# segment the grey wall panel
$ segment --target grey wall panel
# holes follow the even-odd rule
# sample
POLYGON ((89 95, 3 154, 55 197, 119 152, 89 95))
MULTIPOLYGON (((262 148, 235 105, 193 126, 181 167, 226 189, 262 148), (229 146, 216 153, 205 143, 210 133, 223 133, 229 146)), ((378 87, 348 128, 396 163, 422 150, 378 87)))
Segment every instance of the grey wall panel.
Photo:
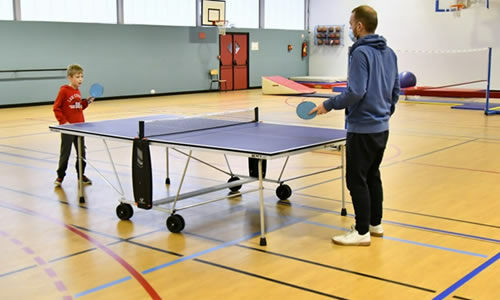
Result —
MULTIPOLYGON (((250 87, 261 86, 261 76, 268 76, 279 75, 284 77, 299 76, 304 76, 308 75, 308 57, 304 58, 301 57, 302 49, 302 44, 307 38, 307 32, 295 30, 277 30, 247 29, 249 36, 249 43, 250 53, 249 57, 250 63, 249 67, 250 71, 249 82, 250 87), (251 51, 252 42, 258 42, 259 46, 259 51, 251 51), (292 51, 288 51, 288 44, 293 46, 292 51)), ((242 31, 236 29, 233 31, 242 31)))
MULTIPOLYGON (((105 88, 104 97, 113 97, 149 94, 151 89, 155 89, 156 93, 169 93, 208 90, 210 85, 208 70, 220 66, 217 57, 219 52, 218 43, 192 43, 192 27, 72 23, 0 21, 0 70, 15 69, 63 68, 72 63, 79 63, 84 69, 84 83, 81 89, 84 97, 88 96, 88 89, 93 82, 100 82, 105 88)), ((249 32, 250 42, 259 41, 259 51, 250 51, 249 63, 250 87, 257 87, 261 85, 261 76, 272 75, 293 76, 307 74, 308 60, 300 57, 301 31, 245 29, 238 29, 237 32, 249 32), (293 44, 294 48, 290 54, 286 49, 288 44, 293 44)), ((60 85, 67 84, 67 79, 55 79, 7 81, 1 79, 16 76, 11 73, 3 73, 0 77, 0 105, 6 105, 54 101, 60 85)), ((216 27, 205 29, 215 31, 216 27)))

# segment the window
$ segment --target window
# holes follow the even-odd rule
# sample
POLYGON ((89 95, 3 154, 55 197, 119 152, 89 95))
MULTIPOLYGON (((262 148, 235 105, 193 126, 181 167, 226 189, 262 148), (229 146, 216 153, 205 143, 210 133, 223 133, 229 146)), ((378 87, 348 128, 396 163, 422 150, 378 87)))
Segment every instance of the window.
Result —
POLYGON ((124 23, 129 24, 167 25, 182 26, 196 26, 196 0, 124 0, 124 23))
POLYGON ((46 0, 42 1, 36 0, 21 0, 21 19, 31 21, 49 21, 72 22, 99 23, 116 23, 117 15, 116 0, 46 0))
POLYGON ((270 29, 284 29, 305 30, 305 0, 274 0, 270 1, 265 1, 264 24, 265 28, 270 29))
POLYGON ((228 20, 229 25, 239 28, 259 28, 259 0, 226 0, 226 20, 228 20))
POLYGON ((12 20, 14 19, 13 14, 13 1, 11 0, 0 0, 0 20, 12 20))

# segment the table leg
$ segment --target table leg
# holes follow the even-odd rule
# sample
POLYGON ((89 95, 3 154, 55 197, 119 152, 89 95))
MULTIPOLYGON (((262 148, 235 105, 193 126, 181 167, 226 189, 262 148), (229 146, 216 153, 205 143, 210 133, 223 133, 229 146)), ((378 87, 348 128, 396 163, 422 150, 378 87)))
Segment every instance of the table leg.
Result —
POLYGON ((78 135, 77 140, 77 145, 78 151, 77 156, 79 169, 78 172, 78 190, 79 202, 81 203, 85 203, 85 201, 83 191, 83 156, 82 158, 83 137, 78 135))
POLYGON ((169 149, 167 146, 166 151, 166 175, 165 184, 168 185, 170 184, 169 171, 169 149))
POLYGON ((341 171, 341 182, 342 200, 342 204, 341 215, 346 217, 347 213, 345 205, 345 145, 341 145, 343 146, 340 146, 341 150, 341 162, 342 166, 341 171))
POLYGON ((258 162, 259 183, 259 190, 260 210, 260 218, 261 230, 260 245, 262 246, 266 246, 267 244, 266 238, 265 235, 265 224, 264 209, 264 205, 263 184, 263 180, 262 163, 262 159, 259 159, 258 162))

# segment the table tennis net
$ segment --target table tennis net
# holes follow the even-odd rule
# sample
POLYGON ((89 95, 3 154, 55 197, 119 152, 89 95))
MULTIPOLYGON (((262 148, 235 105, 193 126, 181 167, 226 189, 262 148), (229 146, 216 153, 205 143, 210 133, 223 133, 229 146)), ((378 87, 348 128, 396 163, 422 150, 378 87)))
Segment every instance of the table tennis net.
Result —
POLYGON ((248 123, 256 122, 258 121, 257 108, 253 109, 250 109, 209 114, 176 118, 171 118, 141 121, 139 123, 139 136, 141 136, 141 126, 143 126, 143 137, 151 137, 160 136, 183 133, 232 126, 248 123), (144 125, 140 125, 142 121, 144 125))

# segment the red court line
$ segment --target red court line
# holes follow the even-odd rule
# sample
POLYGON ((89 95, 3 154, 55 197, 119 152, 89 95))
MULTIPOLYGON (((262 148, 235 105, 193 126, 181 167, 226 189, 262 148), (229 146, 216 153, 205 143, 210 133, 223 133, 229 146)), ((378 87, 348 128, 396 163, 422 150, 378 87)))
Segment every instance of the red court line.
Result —
MULTIPOLYGON (((292 98, 290 97, 289 97, 285 99, 285 103, 290 106, 295 107, 297 107, 298 104, 293 104, 289 103, 289 100, 292 98)), ((296 96, 295 98, 297 98, 296 96)), ((301 101, 302 103, 302 100, 301 101)))
POLYGON ((136 270, 122 258, 115 253, 110 249, 96 240, 89 236, 85 233, 67 224, 63 225, 69 230, 89 241, 95 245, 109 255, 118 262, 138 281, 150 295, 154 299, 161 299, 161 298, 145 278, 136 270))
POLYGON ((469 168, 465 168, 449 166, 439 165, 424 163, 413 162, 405 161, 405 163, 421 165, 435 167, 452 169, 459 170, 470 171, 486 173, 495 174, 500 174, 500 172, 499 171, 485 170, 475 169, 469 168))
POLYGON ((43 215, 39 213, 23 207, 8 203, 3 203, 2 205, 27 214, 44 218, 55 224, 60 225, 64 227, 68 230, 74 233, 87 240, 96 246, 110 256, 129 272, 143 287, 151 297, 153 299, 162 299, 159 295, 144 277, 136 270, 122 258, 104 245, 99 242, 78 229, 70 225, 64 223, 60 221, 49 216, 43 215))

